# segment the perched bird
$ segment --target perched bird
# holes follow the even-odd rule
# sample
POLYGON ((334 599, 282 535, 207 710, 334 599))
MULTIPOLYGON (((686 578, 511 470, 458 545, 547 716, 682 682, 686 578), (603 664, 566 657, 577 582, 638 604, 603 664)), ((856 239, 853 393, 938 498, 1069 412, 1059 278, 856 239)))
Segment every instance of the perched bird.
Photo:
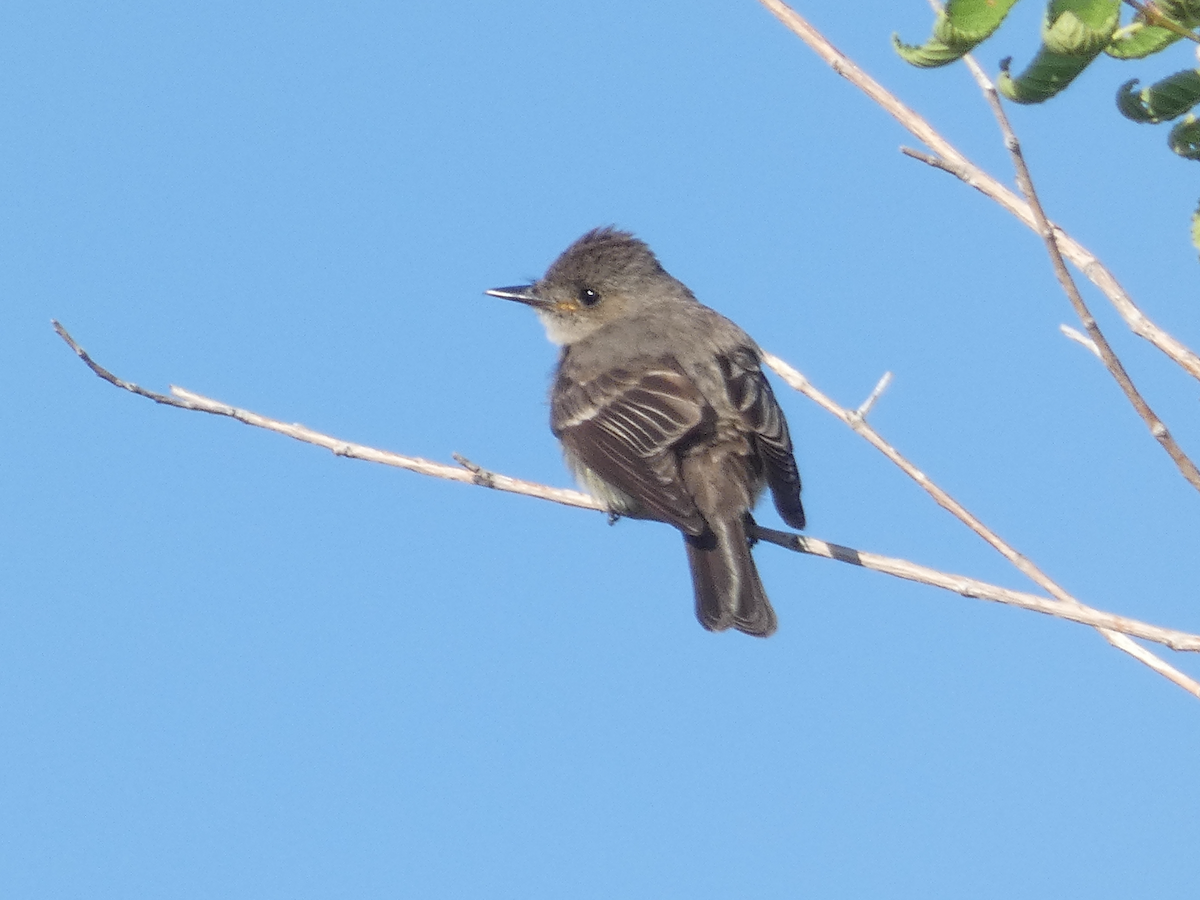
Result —
POLYGON ((527 304, 537 311, 551 341, 562 346, 551 395, 551 426, 578 481, 614 514, 662 520, 683 532, 694 587, 696 615, 706 630, 733 629, 764 638, 776 630, 777 620, 750 554, 751 511, 764 487, 770 487, 778 512, 786 523, 800 530, 806 523, 800 497, 801 483, 785 418, 761 369, 761 350, 737 325, 696 300, 690 289, 667 273, 649 247, 629 233, 605 227, 588 232, 562 253, 537 283, 489 290, 486 294, 527 304))

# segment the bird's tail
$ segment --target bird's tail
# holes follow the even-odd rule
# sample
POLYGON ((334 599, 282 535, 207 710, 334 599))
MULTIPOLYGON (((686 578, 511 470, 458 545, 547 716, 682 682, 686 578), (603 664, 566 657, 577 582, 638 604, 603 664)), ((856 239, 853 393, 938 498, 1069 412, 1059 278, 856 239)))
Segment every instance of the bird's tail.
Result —
POLYGON ((732 627, 749 635, 766 637, 775 632, 777 625, 776 615, 766 595, 751 554, 746 532, 746 517, 736 516, 726 520, 710 521, 710 530, 699 536, 684 535, 695 595, 696 615, 703 627, 712 631, 721 631, 732 627))

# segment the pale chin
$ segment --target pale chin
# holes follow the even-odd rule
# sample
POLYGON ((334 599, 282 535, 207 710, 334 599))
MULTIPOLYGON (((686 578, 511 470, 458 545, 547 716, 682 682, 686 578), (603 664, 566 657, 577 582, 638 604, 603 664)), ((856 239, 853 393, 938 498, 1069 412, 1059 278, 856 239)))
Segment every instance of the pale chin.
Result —
POLYGON ((572 343, 582 336, 582 332, 588 330, 580 328, 581 323, 560 313, 539 309, 536 312, 546 331, 548 339, 553 343, 560 346, 572 343))

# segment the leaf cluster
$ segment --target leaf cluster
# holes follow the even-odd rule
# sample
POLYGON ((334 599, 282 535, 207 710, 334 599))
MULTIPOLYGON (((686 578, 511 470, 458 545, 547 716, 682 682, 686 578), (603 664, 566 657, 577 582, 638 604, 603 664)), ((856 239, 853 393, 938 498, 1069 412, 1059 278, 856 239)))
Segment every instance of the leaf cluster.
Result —
MULTIPOLYGON (((1011 57, 1001 61, 997 89, 1009 99, 1022 104, 1042 103, 1066 88, 1102 54, 1120 60, 1146 59, 1185 39, 1200 43, 1200 0, 1161 0, 1137 6, 1131 21, 1121 26, 1122 0, 1048 0, 1041 31, 1041 44, 1029 65, 1016 76, 1010 72, 1011 57)), ((1200 120, 1194 110, 1200 103, 1200 68, 1193 67, 1176 72, 1138 90, 1139 79, 1130 79, 1117 88, 1117 110, 1134 122, 1155 124, 1178 119, 1168 135, 1168 147, 1183 159, 1200 160, 1200 120)), ((951 0, 937 13, 931 37, 922 45, 908 45, 893 34, 893 45, 900 56, 912 65, 928 68, 946 65, 961 58, 994 34, 1018 0, 951 0)), ((1193 243, 1200 249, 1200 208, 1192 220, 1193 243)))

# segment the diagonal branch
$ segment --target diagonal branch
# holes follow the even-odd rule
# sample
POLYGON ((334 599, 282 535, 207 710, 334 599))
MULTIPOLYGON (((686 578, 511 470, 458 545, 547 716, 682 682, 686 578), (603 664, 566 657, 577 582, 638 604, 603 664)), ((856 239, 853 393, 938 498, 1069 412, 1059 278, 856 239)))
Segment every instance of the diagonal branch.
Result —
POLYGON ((1067 604, 1041 596, 1010 590, 965 576, 947 573, 904 560, 871 553, 788 532, 756 526, 754 536, 758 540, 771 543, 793 551, 834 560, 911 581, 942 588, 965 597, 992 601, 1099 628, 1107 628, 1119 633, 1159 643, 1177 651, 1200 652, 1200 636, 1152 625, 1092 608, 1081 603, 1067 604))
MULTIPOLYGON (((877 433, 857 411, 844 408, 816 388, 797 370, 771 354, 764 352, 764 361, 790 386, 841 420, 882 453, 921 486, 941 506, 952 514, 999 552, 1024 574, 1049 593, 1058 602, 1048 604, 1055 609, 1075 609, 1084 606, 1024 556, 1018 552, 918 469, 877 433)), ((1097 628, 1110 644, 1126 652, 1200 699, 1200 683, 1181 672, 1145 649, 1126 639, 1122 641, 1116 630, 1097 623, 1097 628)))
POLYGON ((1184 478, 1196 489, 1200 491, 1200 471, 1175 440, 1165 425, 1138 391, 1123 365, 1107 341, 1090 311, 1067 267, 1060 250, 1054 227, 1049 222, 1040 201, 1018 139, 1012 128, 994 85, 974 59, 968 54, 964 60, 983 93, 999 125, 1016 172, 1018 184, 1033 214, 1058 280, 1105 366, 1154 437, 1176 464, 1184 478))
MULTIPOLYGON (((993 200, 1037 233, 1041 232, 1029 204, 964 156, 924 119, 866 73, 834 46, 807 21, 781 0, 759 0, 777 19, 802 40, 837 73, 860 89, 934 153, 933 157, 913 151, 906 153, 948 172, 993 200)), ((1154 323, 1135 304, 1111 272, 1088 250, 1056 226, 1052 226, 1063 255, 1103 292, 1133 332, 1151 343, 1195 378, 1200 379, 1200 356, 1154 323)))
POLYGON ((1062 603, 1079 603, 1029 560, 1010 546, 946 492, 935 484, 920 470, 905 458, 875 431, 865 418, 841 406, 814 386, 803 374, 782 360, 769 353, 764 353, 764 360, 789 386, 810 399, 842 421, 890 460, 931 495, 934 500, 987 542, 1020 571, 1062 603))

